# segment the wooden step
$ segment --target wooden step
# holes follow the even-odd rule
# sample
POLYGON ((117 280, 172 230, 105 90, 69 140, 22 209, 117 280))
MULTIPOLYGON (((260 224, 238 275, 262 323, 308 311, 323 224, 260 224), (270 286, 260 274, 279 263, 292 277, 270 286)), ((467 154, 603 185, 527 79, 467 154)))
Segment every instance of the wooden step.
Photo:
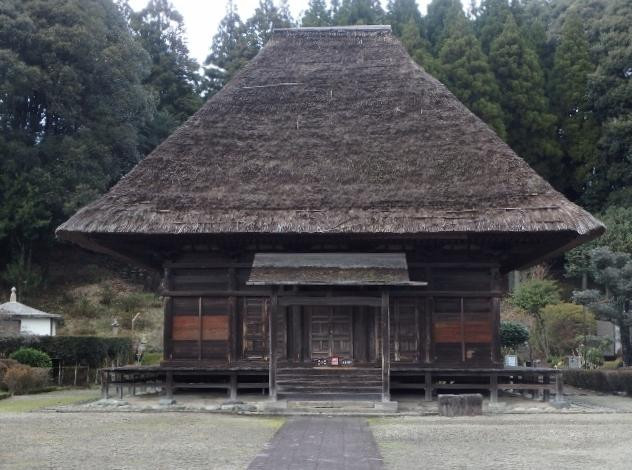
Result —
POLYGON ((325 367, 321 368, 284 368, 277 370, 276 382, 278 395, 291 400, 311 399, 324 400, 380 400, 382 395, 382 378, 381 369, 375 368, 348 368, 325 367))

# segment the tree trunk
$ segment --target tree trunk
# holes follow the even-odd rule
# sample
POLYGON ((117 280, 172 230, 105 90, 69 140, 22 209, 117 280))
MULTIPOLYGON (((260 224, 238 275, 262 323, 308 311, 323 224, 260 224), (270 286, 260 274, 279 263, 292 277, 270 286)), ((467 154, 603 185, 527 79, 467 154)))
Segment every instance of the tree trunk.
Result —
POLYGON ((625 367, 632 365, 632 349, 630 333, 630 328, 627 323, 625 315, 620 317, 617 321, 620 330, 620 334, 622 347, 622 354, 625 367))

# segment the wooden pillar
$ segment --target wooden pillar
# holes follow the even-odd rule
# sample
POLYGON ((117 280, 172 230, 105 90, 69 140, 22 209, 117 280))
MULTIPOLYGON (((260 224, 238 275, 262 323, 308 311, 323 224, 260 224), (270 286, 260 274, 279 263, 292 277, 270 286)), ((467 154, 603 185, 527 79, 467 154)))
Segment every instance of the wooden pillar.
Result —
POLYGON ((425 395, 425 401, 432 401, 432 395, 433 391, 432 386, 432 373, 428 371, 426 372, 425 373, 425 383, 424 381, 425 389, 424 387, 425 395))
POLYGON ((498 376, 495 372, 490 375, 490 403, 494 404, 498 402, 498 376))
MULTIPOLYGON (((237 360, 237 347, 238 329, 237 298, 234 296, 230 296, 229 299, 230 331, 229 338, 230 343, 229 346, 229 364, 237 360)), ((237 289, 237 285, 236 272, 235 268, 231 267, 228 272, 229 280, 229 290, 233 291, 237 289)))
POLYGON ((390 296, 388 291, 382 291, 381 314, 382 351, 382 383, 383 387, 382 396, 382 401, 390 401, 390 296))
POLYGON ((563 374, 560 370, 556 375, 556 389, 555 402, 558 403, 562 403, 566 400, 564 400, 563 391, 564 387, 563 386, 563 374))
POLYGON ((101 395, 103 399, 108 399, 109 397, 109 372, 107 371, 102 370, 101 373, 101 395))
POLYGON ((237 374, 238 373, 234 372, 230 374, 230 400, 234 402, 237 398, 237 374))
POLYGON ((277 400, 276 381, 277 351, 278 347, 277 334, 277 330, 279 309, 277 288, 275 286, 271 298, 271 306, 269 318, 269 379, 269 396, 271 400, 277 400))
MULTIPOLYGON (((172 356, 172 322, 173 324, 172 315, 172 297, 166 297, 164 303, 164 319, 163 342, 163 360, 169 360, 172 356)), ((163 286, 167 291, 171 290, 171 270, 168 268, 164 268, 163 286)))
MULTIPOLYGON (((498 364, 502 362, 500 338, 500 321, 501 299, 498 297, 493 297, 491 301, 492 327, 493 337, 492 335, 491 354, 491 359, 492 363, 498 364)), ((498 268, 492 268, 492 277, 491 287, 492 291, 497 292, 501 291, 501 280, 500 273, 498 268)))
POLYGON ((165 386, 165 396, 167 400, 173 400, 174 384, 173 375, 173 371, 167 371, 166 373, 165 386))
POLYGON ((550 387, 549 389, 550 383, 550 377, 549 373, 545 373, 543 376, 543 383, 548 387, 543 389, 543 401, 547 403, 550 399, 550 387))
POLYGON ((118 381, 118 395, 120 400, 122 400, 124 395, 124 374, 118 374, 117 383, 118 381))

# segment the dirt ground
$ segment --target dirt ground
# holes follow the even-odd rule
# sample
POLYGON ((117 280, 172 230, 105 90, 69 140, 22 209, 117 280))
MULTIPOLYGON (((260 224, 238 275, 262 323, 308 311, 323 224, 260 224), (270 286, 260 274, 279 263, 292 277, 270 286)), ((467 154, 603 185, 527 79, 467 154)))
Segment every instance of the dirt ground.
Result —
MULTIPOLYGON (((46 394, 15 397, 0 401, 0 469, 203 469, 244 469, 263 450, 286 420, 280 417, 244 416, 214 413, 135 411, 117 412, 81 404, 98 396, 98 390, 66 390, 46 394), (61 413, 54 410, 77 411, 61 413)), ((557 410, 545 403, 504 396, 502 411, 471 418, 445 418, 437 416, 409 416, 432 406, 409 398, 403 401, 410 407, 407 416, 369 418, 370 428, 387 469, 536 469, 577 470, 606 468, 610 470, 629 469, 632 456, 632 398, 601 394, 568 388, 566 398, 570 404, 568 408, 557 410)), ((203 408, 212 407, 225 400, 225 394, 189 400, 203 408)), ((187 401, 185 395, 176 398, 187 401)), ((142 402, 151 398, 137 398, 142 402)))
POLYGON ((371 420, 371 428, 387 469, 536 469, 577 470, 590 469, 627 470, 631 468, 632 456, 632 414, 605 413, 601 414, 564 414, 504 415, 469 418, 417 417, 388 418, 371 420))
POLYGON ((0 413, 0 468, 32 470, 39 469, 115 469, 120 470, 167 469, 244 469, 284 421, 277 418, 251 417, 203 414, 175 413, 74 413, 33 412, 29 413, 0 413))

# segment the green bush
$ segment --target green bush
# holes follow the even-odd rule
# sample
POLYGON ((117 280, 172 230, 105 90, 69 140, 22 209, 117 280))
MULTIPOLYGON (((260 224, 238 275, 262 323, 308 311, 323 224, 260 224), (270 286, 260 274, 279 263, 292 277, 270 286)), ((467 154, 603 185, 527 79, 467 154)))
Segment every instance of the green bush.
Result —
POLYGON ((23 347, 10 354, 10 358, 28 366, 40 368, 52 368, 52 362, 50 356, 44 352, 30 347, 23 347))
POLYGON ((39 390, 47 386, 49 382, 49 369, 43 368, 36 368, 21 364, 8 369, 4 376, 3 382, 3 386, 6 387, 11 394, 25 394, 39 390))
POLYGON ((576 387, 588 389, 606 393, 621 392, 625 392, 629 395, 632 395, 632 369, 611 370, 599 369, 595 370, 575 369, 565 370, 563 376, 565 383, 576 387))

